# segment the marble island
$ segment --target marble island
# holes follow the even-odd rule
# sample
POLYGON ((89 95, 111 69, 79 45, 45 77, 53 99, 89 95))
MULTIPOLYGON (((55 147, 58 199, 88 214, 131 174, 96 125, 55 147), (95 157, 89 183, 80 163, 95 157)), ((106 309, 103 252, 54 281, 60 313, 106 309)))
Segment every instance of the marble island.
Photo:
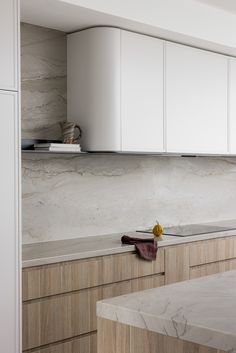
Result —
POLYGON ((124 348, 111 351, 115 353, 142 353, 186 353, 200 352, 208 353, 225 352, 236 353, 236 270, 223 273, 169 285, 153 289, 126 295, 102 301, 97 303, 99 353, 109 351, 107 345, 124 348), (104 329, 110 337, 110 342, 105 338, 104 329))

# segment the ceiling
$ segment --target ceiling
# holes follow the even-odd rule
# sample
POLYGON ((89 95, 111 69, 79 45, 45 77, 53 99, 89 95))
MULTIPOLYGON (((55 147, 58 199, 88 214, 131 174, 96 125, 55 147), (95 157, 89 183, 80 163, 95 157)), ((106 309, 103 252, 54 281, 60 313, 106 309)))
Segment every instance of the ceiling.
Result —
POLYGON ((236 14, 236 0, 195 0, 197 1, 208 5, 214 7, 219 8, 226 11, 233 13, 231 14, 236 14))
MULTIPOLYGON (((174 8, 169 6, 170 2, 182 2, 185 12, 184 21, 180 21, 182 11, 177 11, 176 16, 174 11, 170 12, 170 16, 159 15, 159 20, 155 22, 152 15, 154 13, 155 20, 155 11, 150 16, 150 7, 144 15, 139 13, 139 16, 134 16, 125 11, 125 15, 115 16, 109 12, 104 13, 95 9, 77 5, 83 0, 20 0, 21 10, 21 21, 32 24, 59 30, 69 33, 90 27, 99 26, 109 26, 116 27, 165 39, 225 54, 228 54, 236 57, 236 40, 233 35, 236 31, 236 22, 234 18, 236 14, 236 0, 167 0, 148 0, 154 9, 158 3, 157 9, 164 6, 165 10, 174 8), (193 8, 200 8, 193 21, 187 14, 193 14, 193 8), (217 11, 212 11, 213 7, 222 9, 220 16, 217 11), (222 19, 222 28, 218 27, 219 19, 222 19), (202 18, 201 25, 199 28, 199 22, 202 18), (165 6, 161 3, 164 2, 165 6)), ((122 1, 120 0, 112 0, 112 3, 122 1)), ((122 0, 123 5, 127 1, 127 0, 122 0)), ((105 0, 94 0, 97 1, 105 2, 105 0)), ((128 0, 131 3, 137 0, 128 0)), ((178 4, 175 9, 179 10, 178 4)), ((145 2, 140 0, 140 4, 145 2)), ((110 0, 106 0, 109 4, 110 0)))

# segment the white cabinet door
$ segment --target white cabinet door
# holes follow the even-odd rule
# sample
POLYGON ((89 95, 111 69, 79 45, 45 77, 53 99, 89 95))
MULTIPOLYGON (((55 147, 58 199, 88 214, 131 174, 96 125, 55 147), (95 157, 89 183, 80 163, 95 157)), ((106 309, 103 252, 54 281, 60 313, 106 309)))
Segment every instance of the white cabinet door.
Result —
POLYGON ((166 46, 166 117, 167 139, 167 152, 193 153, 227 153, 227 58, 221 55, 177 44, 167 43, 166 46))
POLYGON ((18 263, 19 259, 18 254, 19 245, 18 232, 18 169, 17 146, 18 139, 17 136, 17 93, 0 91, 0 158, 1 162, 0 185, 1 204, 0 209, 0 232, 1 236, 0 259, 0 281, 1 285, 0 300, 0 338, 1 352, 8 353, 16 353, 20 352, 19 327, 19 300, 20 302, 18 275, 19 268, 18 263))
POLYGON ((0 3, 0 60, 0 89, 11 90, 17 90, 17 30, 18 32, 17 23, 17 0, 1 0, 0 3))
POLYGON ((67 96, 68 120, 78 122, 82 128, 83 134, 81 142, 83 149, 89 151, 120 151, 120 81, 120 30, 116 28, 99 27, 86 30, 68 35, 67 48, 67 96))
POLYGON ((230 57, 229 62, 229 150, 230 154, 236 154, 236 59, 230 57))
POLYGON ((122 124, 121 133, 122 151, 160 152, 164 150, 163 141, 163 58, 164 46, 163 41, 154 38, 125 31, 121 31, 121 126, 122 124))

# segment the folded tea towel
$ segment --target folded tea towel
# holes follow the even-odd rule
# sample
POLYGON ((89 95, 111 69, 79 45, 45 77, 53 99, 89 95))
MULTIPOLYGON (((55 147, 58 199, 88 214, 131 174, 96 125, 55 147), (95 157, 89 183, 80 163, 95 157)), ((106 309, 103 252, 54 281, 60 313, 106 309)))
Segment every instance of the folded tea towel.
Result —
POLYGON ((127 235, 123 235, 120 241, 124 244, 135 245, 136 250, 139 256, 144 259, 149 261, 156 260, 156 256, 158 248, 157 241, 153 238, 144 239, 126 236, 127 235))

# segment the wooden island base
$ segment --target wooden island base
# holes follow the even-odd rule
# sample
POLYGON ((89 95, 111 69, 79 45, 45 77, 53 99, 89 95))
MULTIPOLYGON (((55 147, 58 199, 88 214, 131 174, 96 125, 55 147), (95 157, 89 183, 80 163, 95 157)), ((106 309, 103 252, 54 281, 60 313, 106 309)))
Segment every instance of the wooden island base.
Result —
POLYGON ((226 353, 223 351, 219 350, 188 342, 180 339, 162 335, 157 333, 127 325, 122 324, 114 321, 98 318, 98 353, 226 353))

